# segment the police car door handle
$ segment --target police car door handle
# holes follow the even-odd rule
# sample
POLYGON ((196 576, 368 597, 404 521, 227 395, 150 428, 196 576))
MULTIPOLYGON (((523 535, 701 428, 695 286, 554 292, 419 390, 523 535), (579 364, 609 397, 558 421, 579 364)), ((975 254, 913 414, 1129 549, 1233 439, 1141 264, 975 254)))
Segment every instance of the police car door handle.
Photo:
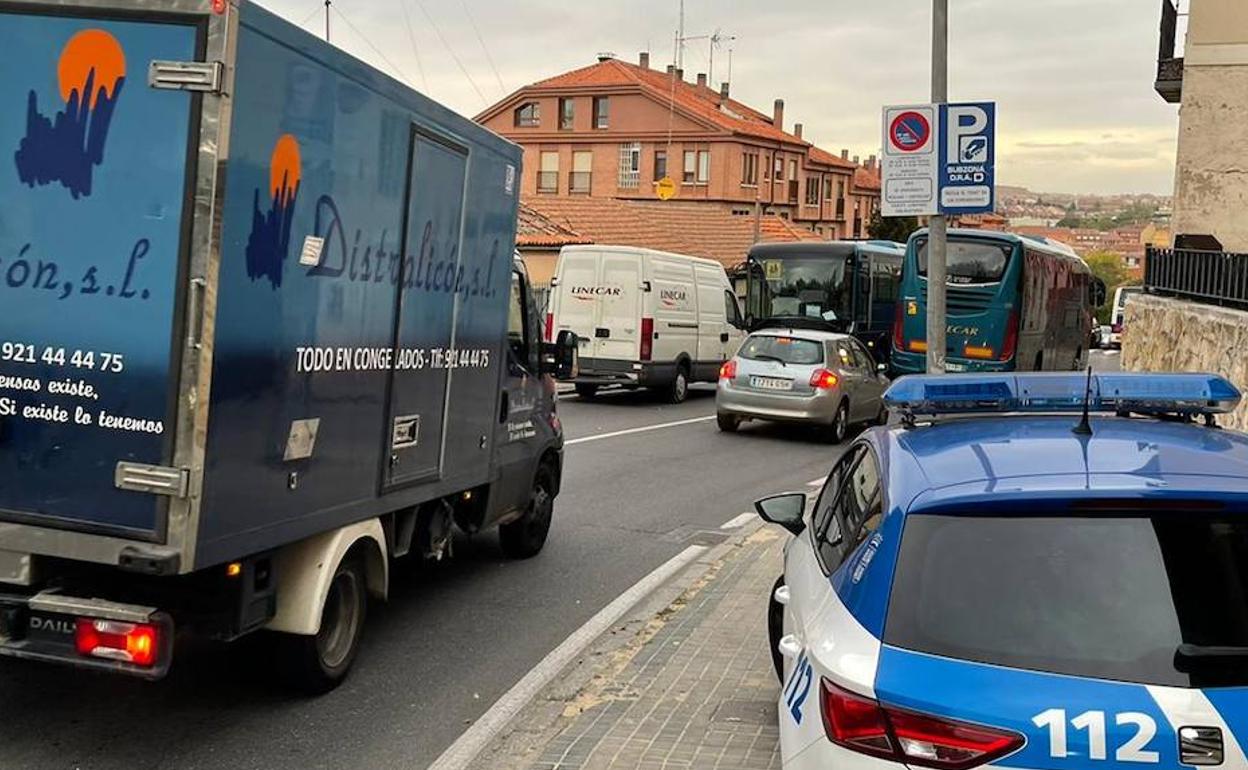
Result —
POLYGON ((776 602, 782 605, 788 605, 790 601, 790 588, 786 585, 782 585, 777 587, 774 593, 774 598, 776 602))
POLYGON ((785 636, 778 642, 777 649, 784 656, 790 658, 797 658, 801 653, 802 646, 800 640, 794 635, 790 634, 785 636))

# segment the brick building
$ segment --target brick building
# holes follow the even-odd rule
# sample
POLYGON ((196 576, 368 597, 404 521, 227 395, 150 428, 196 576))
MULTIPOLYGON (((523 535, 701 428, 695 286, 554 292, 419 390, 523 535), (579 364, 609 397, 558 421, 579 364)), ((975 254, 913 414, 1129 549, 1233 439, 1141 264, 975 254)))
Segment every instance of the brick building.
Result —
POLYGON ((879 173, 874 156, 859 164, 844 151, 839 156, 823 151, 803 139, 800 123, 785 131, 784 101, 777 99, 770 116, 731 98, 727 82, 714 90, 703 75, 688 83, 680 70, 652 70, 646 53, 636 65, 603 55, 595 64, 525 86, 476 117, 480 123, 524 147, 522 198, 541 209, 541 199, 572 196, 642 201, 657 199, 654 182, 668 175, 677 183, 676 201, 701 203, 722 213, 748 218, 758 202, 763 214, 778 216, 825 239, 866 237, 866 225, 879 202, 879 173))

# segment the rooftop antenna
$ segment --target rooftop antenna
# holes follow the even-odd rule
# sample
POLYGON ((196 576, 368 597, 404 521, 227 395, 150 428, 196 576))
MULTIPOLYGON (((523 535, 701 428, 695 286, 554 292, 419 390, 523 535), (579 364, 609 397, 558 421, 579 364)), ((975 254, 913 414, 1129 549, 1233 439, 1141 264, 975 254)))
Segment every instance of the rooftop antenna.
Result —
POLYGON ((679 22, 677 34, 676 69, 679 70, 683 68, 683 55, 685 40, 685 7, 684 0, 679 0, 679 22))
POLYGON ((1074 434, 1082 436, 1092 436, 1093 432, 1090 426, 1090 402, 1091 394, 1092 368, 1089 364, 1087 371, 1087 375, 1083 405, 1082 415, 1080 423, 1071 430, 1074 434))
POLYGON ((331 0, 324 0, 325 10, 325 38, 326 42, 330 42, 330 22, 331 0))

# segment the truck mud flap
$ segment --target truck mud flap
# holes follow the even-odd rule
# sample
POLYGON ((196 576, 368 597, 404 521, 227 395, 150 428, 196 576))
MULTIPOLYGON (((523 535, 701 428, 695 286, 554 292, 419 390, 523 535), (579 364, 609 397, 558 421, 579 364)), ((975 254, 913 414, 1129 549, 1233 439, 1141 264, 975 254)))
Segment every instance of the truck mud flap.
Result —
POLYGON ((166 676, 171 662, 174 627, 172 619, 167 613, 148 607, 119 604, 103 600, 71 597, 48 591, 30 596, 0 594, 0 656, 56 663, 155 680, 166 676))

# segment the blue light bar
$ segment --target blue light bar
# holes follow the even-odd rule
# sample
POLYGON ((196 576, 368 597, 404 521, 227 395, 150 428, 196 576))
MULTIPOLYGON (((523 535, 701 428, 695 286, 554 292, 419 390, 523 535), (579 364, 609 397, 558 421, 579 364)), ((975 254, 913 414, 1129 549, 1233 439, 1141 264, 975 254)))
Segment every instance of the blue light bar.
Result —
MULTIPOLYGON (((1086 373, 968 374, 924 375, 905 376, 893 383, 883 397, 887 407, 911 415, 934 415, 963 413, 1048 412, 1081 412, 1089 382, 1086 373)), ((1199 415, 1229 413, 1238 407, 1242 393, 1231 383, 1219 375, 1192 373, 1103 373, 1092 375, 1089 403, 1091 412, 1127 412, 1139 414, 1166 414, 1199 415)))

